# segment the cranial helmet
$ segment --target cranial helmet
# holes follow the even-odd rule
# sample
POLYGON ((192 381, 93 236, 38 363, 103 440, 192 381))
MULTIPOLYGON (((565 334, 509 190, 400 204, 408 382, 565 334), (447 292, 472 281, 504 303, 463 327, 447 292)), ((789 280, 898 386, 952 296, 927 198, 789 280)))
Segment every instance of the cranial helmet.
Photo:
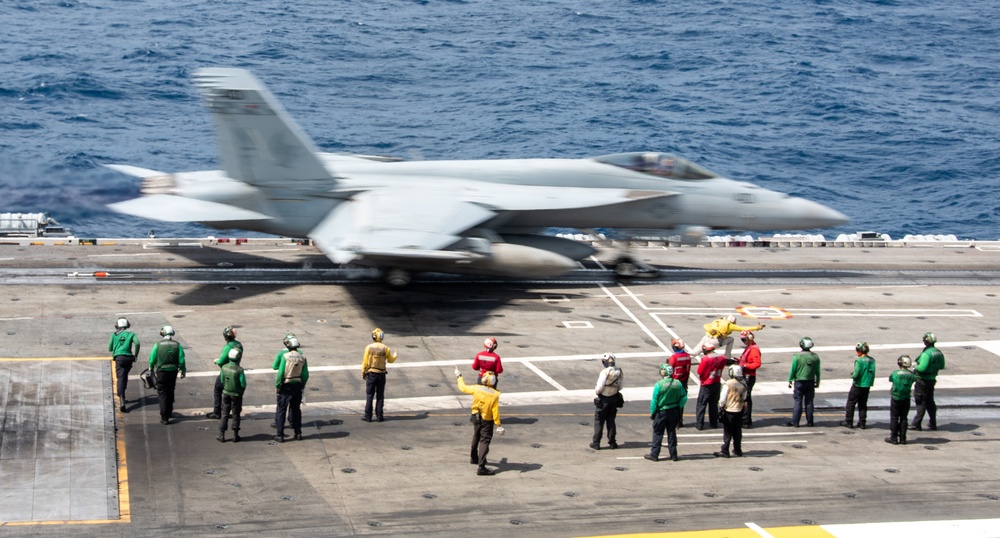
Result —
POLYGON ((674 372, 674 368, 668 364, 661 364, 659 368, 659 373, 662 378, 672 377, 674 372))
POLYGON ((374 328, 371 334, 373 342, 382 342, 384 335, 384 331, 379 328, 374 328))
POLYGON ((730 323, 735 323, 736 319, 737 319, 736 315, 731 315, 733 314, 729 315, 724 319, 730 323))
POLYGON ((856 346, 856 352, 863 355, 868 354, 870 350, 870 345, 866 342, 859 342, 856 346))
POLYGON ((932 346, 936 344, 937 338, 932 332, 928 332, 923 335, 923 342, 925 346, 932 346))
POLYGON ((121 317, 117 319, 116 324, 116 328, 121 329, 127 329, 131 326, 129 322, 125 317, 121 317))
POLYGON ((912 364, 912 358, 907 355, 901 355, 897 361, 898 366, 902 368, 907 369, 911 368, 912 364))
POLYGON ((160 331, 160 335, 164 337, 170 337, 175 335, 175 329, 170 325, 164 325, 160 331))
POLYGON ((738 365, 735 364, 728 367, 728 374, 731 379, 740 379, 743 377, 743 373, 742 368, 738 365))
POLYGON ((236 337, 236 330, 232 326, 228 326, 223 329, 223 335, 226 340, 234 340, 236 337))
POLYGON ((804 337, 800 340, 799 345, 802 350, 809 350, 813 347, 814 343, 812 339, 808 337, 804 337))
POLYGON ((743 340, 748 340, 753 341, 755 337, 754 336, 753 332, 749 330, 745 330, 740 333, 740 338, 743 340))
POLYGON ((702 348, 703 354, 708 354, 712 352, 716 349, 716 345, 713 343, 705 343, 707 344, 703 344, 702 348))
POLYGON ((496 339, 492 337, 484 339, 484 348, 491 352, 495 350, 498 346, 498 343, 496 339))
POLYGON ((674 351, 681 351, 685 349, 685 343, 681 338, 676 338, 671 341, 671 346, 674 351))
POLYGON ((610 352, 608 352, 603 355, 602 362, 603 366, 606 367, 615 366, 616 362, 616 358, 614 354, 610 352))
POLYGON ((289 333, 284 336, 283 343, 287 349, 292 350, 298 349, 301 346, 295 334, 289 333))
POLYGON ((496 383, 496 375, 491 372, 487 372, 481 376, 480 380, 481 384, 485 386, 494 387, 496 383))
POLYGON ((236 347, 230 349, 227 357, 231 361, 238 363, 240 362, 242 355, 242 351, 236 347))

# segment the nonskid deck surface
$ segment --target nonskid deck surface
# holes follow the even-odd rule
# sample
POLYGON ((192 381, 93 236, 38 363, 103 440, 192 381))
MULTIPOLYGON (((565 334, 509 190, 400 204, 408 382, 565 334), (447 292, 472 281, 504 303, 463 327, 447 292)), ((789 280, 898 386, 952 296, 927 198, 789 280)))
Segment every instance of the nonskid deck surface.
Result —
MULTIPOLYGON (((452 534, 472 531, 562 536, 758 527, 778 537, 783 526, 973 519, 995 512, 999 475, 988 462, 1000 439, 996 362, 1000 349, 995 273, 1000 252, 966 246, 927 248, 637 248, 632 253, 662 270, 660 279, 616 282, 602 268, 612 255, 586 260, 579 273, 592 278, 527 282, 432 277, 404 290, 390 290, 374 280, 332 285, 333 277, 234 281, 233 273, 338 271, 310 246, 277 242, 205 247, 118 245, 0 245, 0 277, 17 281, 6 287, 0 334, 8 383, 0 466, 21 470, 12 481, 37 493, 54 481, 73 484, 74 452, 49 457, 61 445, 36 442, 34 468, 28 473, 22 432, 28 399, 23 371, 37 372, 34 383, 93 387, 100 382, 98 402, 118 427, 115 448, 87 467, 86 478, 111 469, 113 486, 90 505, 106 507, 103 515, 14 510, 4 501, 0 516, 14 535, 63 535, 82 522, 121 535, 291 533, 310 528, 328 534, 452 534), (681 429, 679 463, 644 461, 650 437, 647 400, 670 339, 680 336, 694 345, 712 317, 738 312, 740 325, 767 324, 758 336, 765 360, 754 392, 755 428, 745 431, 745 459, 715 459, 722 430, 681 429), (173 324, 186 351, 190 375, 178 383, 177 424, 160 425, 154 393, 142 387, 133 369, 127 414, 114 411, 109 363, 101 363, 113 320, 127 315, 143 344, 144 361, 161 325, 173 324), (910 432, 908 446, 887 445, 888 377, 899 354, 917 355, 925 331, 936 332, 949 365, 938 381, 939 431, 910 432), (477 477, 468 462, 468 397, 457 393, 451 369, 465 369, 487 335, 498 338, 505 371, 499 378, 507 436, 494 438, 490 456, 498 476, 477 477), (271 442, 274 396, 271 362, 285 332, 298 334, 312 371, 306 397, 303 442, 271 442), (242 443, 217 443, 218 423, 206 419, 224 326, 232 324, 247 349, 248 387, 242 443), (627 402, 618 419, 618 450, 591 451, 594 387, 604 351, 615 351, 625 374, 627 402), (792 402, 785 377, 799 338, 809 335, 824 361, 815 428, 785 428, 792 402), (378 325, 401 358, 389 368, 385 423, 361 422, 364 388, 360 375, 361 351, 378 325), (840 428, 856 343, 868 340, 879 367, 865 431, 840 428), (150 276, 144 283, 114 276, 128 272, 150 276), (38 469, 40 459, 71 462, 38 469), (55 466, 70 473, 59 479, 50 473, 55 466), (97 369, 97 380, 82 379, 83 373, 97 369), (60 378, 65 368, 79 377, 60 378)), ((70 413, 67 421, 39 422, 36 439, 73 437, 106 429, 99 413, 70 413)), ((76 506, 74 493, 57 490, 52 506, 76 506)), ((685 422, 693 423, 694 384, 685 422)))

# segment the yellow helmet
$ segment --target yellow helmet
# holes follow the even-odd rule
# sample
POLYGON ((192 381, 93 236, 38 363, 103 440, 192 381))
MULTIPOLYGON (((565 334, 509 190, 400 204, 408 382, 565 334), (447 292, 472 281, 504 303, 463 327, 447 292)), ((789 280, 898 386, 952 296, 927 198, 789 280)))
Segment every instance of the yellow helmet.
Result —
POLYGON ((487 372, 482 375, 480 381, 482 385, 490 387, 494 387, 496 383, 496 375, 491 372, 487 372))
POLYGON ((381 328, 376 328, 372 330, 371 337, 374 342, 382 342, 384 337, 384 332, 381 328))

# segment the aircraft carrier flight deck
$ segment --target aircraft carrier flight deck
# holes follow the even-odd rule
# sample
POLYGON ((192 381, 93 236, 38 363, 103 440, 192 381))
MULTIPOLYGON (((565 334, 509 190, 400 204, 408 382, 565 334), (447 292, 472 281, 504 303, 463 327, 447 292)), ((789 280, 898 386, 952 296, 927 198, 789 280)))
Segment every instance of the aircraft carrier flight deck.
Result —
POLYGON ((278 239, 102 239, 50 238, 1 240, 0 403, 4 409, 0 464, 0 520, 4 536, 59 536, 84 533, 117 536, 467 535, 588 536, 721 530, 727 536, 854 536, 882 534, 996 536, 1000 523, 1000 471, 993 461, 1000 446, 1000 247, 995 242, 933 241, 902 244, 876 241, 817 245, 795 238, 689 247, 652 242, 629 245, 634 258, 658 271, 643 278, 619 279, 612 269, 616 254, 611 243, 566 276, 527 280, 419 274, 407 288, 388 288, 370 268, 337 266, 307 242, 278 239), (698 386, 693 380, 678 445, 680 461, 646 461, 650 441, 649 396, 674 337, 697 343, 710 320, 730 314, 742 325, 767 325, 756 334, 764 359, 754 391, 754 427, 744 431, 744 458, 716 458, 723 430, 691 428, 698 386), (908 445, 888 445, 889 374, 900 354, 918 355, 924 332, 935 332, 948 362, 937 383, 938 431, 910 431, 908 445), (472 376, 471 359, 490 335, 499 341, 501 416, 507 435, 494 437, 489 458, 496 476, 478 476, 469 461, 469 397, 456 390, 454 367, 472 376), (226 325, 237 329, 248 381, 241 443, 217 442, 218 421, 206 419, 226 325), (274 359, 288 331, 297 334, 309 366, 301 441, 274 442, 274 359), (178 380, 174 423, 160 425, 155 391, 145 388, 138 377, 162 326, 170 324, 185 349, 188 375, 178 380), (624 373, 626 402, 617 419, 619 448, 591 450, 594 388, 603 353, 614 352, 624 373), (793 398, 787 380, 791 359, 804 335, 812 338, 823 363, 814 427, 787 428, 793 398), (389 366, 384 423, 365 423, 361 358, 375 326, 400 358, 389 366), (869 342, 878 367, 866 430, 840 428, 858 341, 869 342), (125 412, 119 412, 107 343, 117 317, 127 316, 143 347, 131 372, 125 412))

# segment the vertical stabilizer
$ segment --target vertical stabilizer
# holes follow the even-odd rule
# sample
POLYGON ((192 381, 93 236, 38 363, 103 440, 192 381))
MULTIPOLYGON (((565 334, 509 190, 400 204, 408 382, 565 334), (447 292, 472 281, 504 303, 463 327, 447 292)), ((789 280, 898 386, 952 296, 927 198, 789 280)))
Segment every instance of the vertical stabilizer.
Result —
POLYGON ((262 83, 247 70, 230 68, 208 68, 195 71, 194 82, 199 87, 216 124, 221 164, 228 177, 259 187, 297 187, 311 182, 313 187, 333 186, 334 180, 317 155, 317 149, 311 140, 294 121, 262 83))

